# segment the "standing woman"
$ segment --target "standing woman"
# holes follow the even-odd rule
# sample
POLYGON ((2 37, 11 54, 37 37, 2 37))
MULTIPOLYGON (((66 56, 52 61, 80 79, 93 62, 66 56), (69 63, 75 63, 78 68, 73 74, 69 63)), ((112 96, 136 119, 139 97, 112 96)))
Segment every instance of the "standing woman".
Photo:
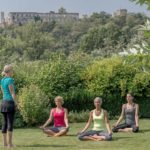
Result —
POLYGON ((102 103, 102 99, 100 97, 96 97, 94 100, 95 109, 90 112, 89 119, 86 125, 82 131, 80 132, 79 133, 79 138, 80 140, 84 140, 101 141, 107 141, 112 139, 112 132, 111 130, 109 121, 107 111, 101 108, 102 103), (94 124, 92 130, 87 131, 85 131, 89 128, 92 121, 94 122, 94 124), (105 124, 108 132, 107 133, 104 129, 104 126, 105 124))
POLYGON ((139 105, 133 102, 134 98, 134 97, 133 93, 128 93, 126 97, 127 101, 127 103, 122 105, 122 110, 121 115, 115 125, 113 129, 112 128, 113 132, 119 132, 117 131, 126 132, 130 132, 130 131, 134 132, 138 132, 139 130, 139 115, 138 117, 139 111, 139 105), (125 117, 125 123, 121 124, 118 124, 124 119, 125 117))
POLYGON ((48 136, 52 136, 56 137, 64 135, 68 132, 69 127, 68 122, 68 113, 67 109, 62 107, 62 106, 64 102, 62 97, 61 96, 57 96, 56 98, 55 96, 55 103, 56 107, 51 110, 50 113, 49 119, 46 121, 44 125, 39 128, 43 129, 43 132, 47 134, 48 136), (50 122, 51 124, 52 120, 54 120, 54 126, 52 127, 48 127, 48 128, 46 127, 50 122))
POLYGON ((1 106, 1 112, 3 116, 2 132, 3 138, 3 143, 4 147, 8 147, 9 148, 13 147, 12 138, 13 126, 15 110, 15 106, 16 98, 14 86, 14 81, 12 77, 13 73, 13 67, 10 65, 5 65, 3 70, 2 75, 5 76, 1 79, 0 86, 1 84, 1 89, 3 96, 3 98, 1 106))

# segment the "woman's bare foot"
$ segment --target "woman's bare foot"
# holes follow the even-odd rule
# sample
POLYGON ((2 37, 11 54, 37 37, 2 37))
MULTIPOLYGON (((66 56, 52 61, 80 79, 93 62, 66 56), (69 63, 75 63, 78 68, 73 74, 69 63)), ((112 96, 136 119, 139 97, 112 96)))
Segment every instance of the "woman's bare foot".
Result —
POLYGON ((17 147, 15 145, 11 144, 6 147, 8 148, 12 148, 17 147))
POLYGON ((5 144, 4 143, 3 148, 7 148, 7 144, 5 144))

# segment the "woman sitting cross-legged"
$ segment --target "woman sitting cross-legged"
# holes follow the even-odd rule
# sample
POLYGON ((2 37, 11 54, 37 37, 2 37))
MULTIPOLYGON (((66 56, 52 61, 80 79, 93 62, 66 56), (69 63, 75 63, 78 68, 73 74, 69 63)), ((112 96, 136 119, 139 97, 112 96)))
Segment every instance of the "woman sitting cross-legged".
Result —
POLYGON ((112 132, 110 126, 109 120, 108 118, 107 111, 101 108, 102 103, 102 99, 100 97, 96 97, 94 100, 95 109, 90 112, 89 119, 84 129, 80 132, 79 133, 78 139, 79 138, 81 140, 87 140, 100 141, 104 141, 111 140, 112 138, 112 132), (89 131, 85 131, 89 128, 92 121, 93 119, 94 124, 93 129, 89 131), (106 125, 108 132, 104 131, 104 124, 106 125))
POLYGON ((113 129, 112 128, 113 132, 123 131, 121 132, 130 132, 130 131, 134 132, 138 132, 139 130, 139 115, 138 117, 139 109, 139 105, 133 102, 134 98, 134 95, 132 93, 128 93, 126 97, 127 101, 127 103, 122 105, 122 110, 121 115, 115 125, 113 129), (125 117, 125 123, 121 124, 120 123, 125 117))
POLYGON ((59 96, 57 96, 54 101, 55 101, 56 108, 54 108, 51 110, 49 119, 46 121, 44 125, 39 128, 43 129, 43 132, 47 134, 49 136, 54 136, 56 137, 64 135, 68 132, 69 127, 68 122, 68 113, 67 109, 63 108, 62 106, 63 102, 63 98, 59 96), (53 119, 54 121, 54 126, 52 127, 46 127, 48 124, 52 122, 53 119))

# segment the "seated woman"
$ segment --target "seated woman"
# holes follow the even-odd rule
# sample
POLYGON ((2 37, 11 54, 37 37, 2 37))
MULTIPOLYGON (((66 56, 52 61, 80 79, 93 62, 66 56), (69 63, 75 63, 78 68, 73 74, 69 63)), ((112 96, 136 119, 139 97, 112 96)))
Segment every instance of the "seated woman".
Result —
POLYGON ((139 130, 139 119, 138 115, 139 111, 139 105, 133 102, 134 98, 134 95, 132 93, 128 93, 126 97, 127 101, 127 103, 122 105, 122 110, 121 115, 115 125, 113 129, 111 130, 114 132, 122 131, 123 132, 127 132, 131 131, 134 132, 138 132, 139 130), (125 116, 125 123, 121 124, 119 124, 123 119, 125 116))
POLYGON ((63 108, 62 106, 63 102, 63 98, 59 96, 57 96, 54 101, 55 101, 56 107, 57 108, 54 108, 51 110, 49 119, 46 121, 44 125, 39 128, 43 129, 43 132, 47 134, 49 136, 54 136, 56 137, 64 135, 68 132, 69 127, 68 122, 68 113, 67 109, 63 108), (55 126, 51 127, 46 128, 47 125, 52 122, 53 119, 54 121, 54 125, 55 126))
POLYGON ((79 136, 78 136, 80 140, 85 140, 102 141, 111 140, 112 138, 112 133, 109 122, 108 118, 107 111, 101 108, 102 103, 102 99, 100 97, 96 97, 94 100, 95 109, 90 112, 89 119, 86 125, 82 131, 80 133, 79 131, 79 136), (93 129, 89 131, 85 131, 89 128, 92 121, 93 119, 94 124, 93 129), (105 122, 108 132, 104 131, 104 124, 105 122))

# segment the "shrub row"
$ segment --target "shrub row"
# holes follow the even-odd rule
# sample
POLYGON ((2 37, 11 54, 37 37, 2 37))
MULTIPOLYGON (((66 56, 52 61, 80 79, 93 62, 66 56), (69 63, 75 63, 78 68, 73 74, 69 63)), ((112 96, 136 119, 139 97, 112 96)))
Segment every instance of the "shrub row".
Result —
POLYGON ((17 91, 19 96, 18 102, 20 107, 19 106, 20 115, 23 119, 23 123, 24 122, 28 125, 33 125, 41 123, 48 117, 50 108, 55 106, 53 100, 55 96, 60 95, 64 97, 65 102, 64 107, 68 108, 71 113, 71 122, 75 121, 85 120, 81 117, 76 117, 76 113, 84 111, 93 109, 93 101, 94 97, 99 96, 103 97, 103 107, 108 110, 109 114, 111 118, 119 115, 121 111, 121 105, 126 102, 125 97, 126 93, 132 91, 136 96, 136 102, 140 104, 140 117, 150 117, 149 109, 150 101, 149 103, 150 91, 150 55, 141 55, 121 57, 117 56, 111 58, 101 59, 99 58, 95 59, 91 56, 79 53, 74 53, 67 57, 62 54, 56 54, 52 55, 49 61, 37 62, 33 62, 22 64, 16 64, 16 72, 15 79, 17 87, 17 91), (75 114, 72 112, 76 112, 75 114))

